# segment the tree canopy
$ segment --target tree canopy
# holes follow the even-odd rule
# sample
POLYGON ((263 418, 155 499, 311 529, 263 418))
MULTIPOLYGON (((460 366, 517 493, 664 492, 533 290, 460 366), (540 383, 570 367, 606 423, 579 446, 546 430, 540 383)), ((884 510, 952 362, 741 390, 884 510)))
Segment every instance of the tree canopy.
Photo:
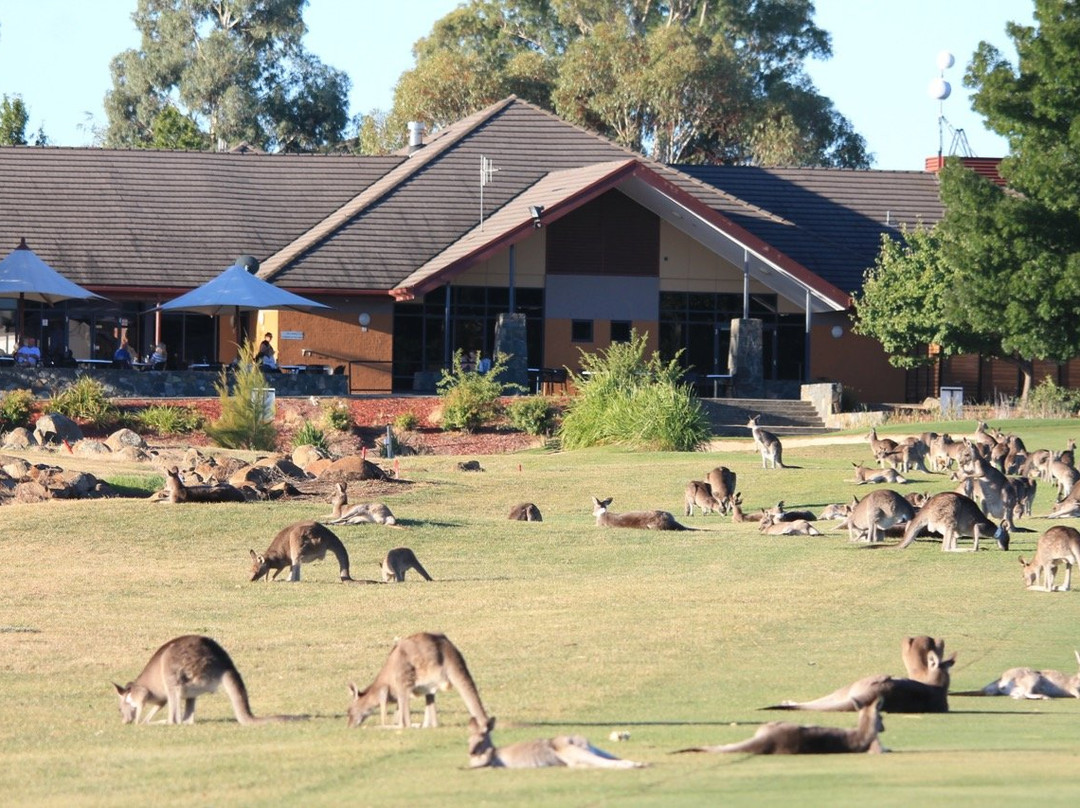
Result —
POLYGON ((21 97, 17 95, 10 97, 5 93, 0 100, 0 145, 26 145, 27 141, 25 132, 29 116, 26 106, 21 97))
POLYGON ((771 163, 868 167, 870 160, 864 141, 828 99, 819 94, 803 68, 806 60, 831 56, 830 36, 814 24, 812 0, 634 0, 471 0, 436 22, 430 34, 415 45, 416 67, 402 75, 395 91, 393 120, 422 120, 438 128, 512 93, 663 162, 771 163))
POLYGON ((132 18, 142 37, 141 48, 124 51, 111 61, 113 86, 104 99, 108 123, 105 138, 106 146, 119 147, 224 148, 245 141, 259 148, 286 151, 310 151, 339 142, 347 122, 348 77, 307 52, 300 42, 306 30, 301 14, 307 0, 140 0, 132 18))

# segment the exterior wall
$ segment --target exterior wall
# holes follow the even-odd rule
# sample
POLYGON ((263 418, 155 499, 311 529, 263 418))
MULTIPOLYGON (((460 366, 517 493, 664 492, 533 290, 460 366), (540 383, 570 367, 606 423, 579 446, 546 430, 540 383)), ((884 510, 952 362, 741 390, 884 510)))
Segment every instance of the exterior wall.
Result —
MULTIPOLYGON (((571 342, 571 319, 558 318, 546 320, 545 327, 544 361, 546 367, 553 368, 567 367, 576 372, 580 370, 579 360, 581 352, 593 353, 610 347, 610 320, 593 320, 593 342, 571 342)), ((659 348, 657 321, 632 321, 632 326, 639 334, 647 333, 646 352, 651 353, 659 348)))
POLYGON ((852 333, 850 320, 846 313, 816 315, 811 322, 810 380, 840 382, 846 391, 860 403, 901 402, 905 400, 905 371, 889 366, 887 354, 875 340, 852 333), (833 326, 841 328, 842 332, 839 338, 832 336, 833 326))
MULTIPOLYGON (((543 288, 545 284, 545 258, 546 228, 536 229, 531 237, 515 246, 515 286, 525 288, 543 288)), ((453 280, 453 285, 476 286, 508 286, 509 278, 509 250, 507 249, 470 268, 453 280)))

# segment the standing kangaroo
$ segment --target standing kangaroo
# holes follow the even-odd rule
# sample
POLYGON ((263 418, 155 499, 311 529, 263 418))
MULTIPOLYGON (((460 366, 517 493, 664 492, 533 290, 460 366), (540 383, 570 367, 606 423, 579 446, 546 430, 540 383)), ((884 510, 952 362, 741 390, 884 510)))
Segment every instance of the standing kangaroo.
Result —
POLYGON ((460 694, 471 716, 483 725, 487 724, 488 717, 481 702, 476 686, 461 653, 444 634, 419 633, 397 641, 382 668, 372 683, 362 691, 350 683, 349 687, 352 700, 348 708, 347 727, 356 727, 377 710, 381 713, 381 725, 386 726, 387 703, 396 702, 398 706, 396 726, 402 729, 411 727, 409 701, 412 695, 424 695, 426 704, 422 727, 438 727, 435 703, 435 692, 455 688, 460 694))
POLYGON ((596 518, 596 526, 660 530, 685 530, 690 529, 679 523, 671 513, 658 510, 615 513, 607 510, 608 505, 612 502, 612 498, 601 500, 593 497, 593 514, 596 518))
POLYGON ((1021 555, 1019 560, 1023 568, 1023 578, 1026 588, 1049 591, 1070 591, 1073 566, 1080 566, 1080 532, 1069 526, 1057 525, 1050 528, 1041 535, 1038 541, 1035 556, 1031 561, 1025 561, 1021 555), (1054 580, 1059 562, 1065 564, 1065 580, 1063 585, 1055 587, 1054 580))
POLYGON ((761 428, 758 424, 761 415, 749 419, 747 427, 751 429, 754 442, 762 456, 762 467, 783 468, 782 455, 782 444, 776 435, 761 428))
POLYGON ((685 507, 684 511, 686 516, 693 516, 695 506, 699 508, 704 515, 714 511, 719 512, 723 511, 723 505, 714 495, 708 482, 692 480, 687 483, 684 497, 685 507))
POLYGON ((325 525, 312 521, 300 521, 285 527, 277 534, 264 554, 259 555, 251 548, 252 569, 251 582, 264 578, 268 580, 276 579, 283 568, 290 567, 289 582, 300 582, 301 564, 323 559, 329 550, 338 560, 341 581, 351 581, 348 554, 340 539, 325 525))
POLYGON ((785 701, 768 709, 808 710, 819 711, 852 711, 873 700, 882 699, 882 709, 887 712, 920 713, 948 712, 947 698, 950 681, 950 669, 955 663, 956 654, 944 660, 944 641, 925 636, 906 637, 902 644, 902 656, 909 678, 897 678, 887 675, 868 676, 818 699, 806 702, 785 701))
MULTIPOLYGON (((1071 676, 1055 670, 1036 670, 1029 668, 1013 668, 1005 671, 999 678, 985 686, 980 693, 984 695, 1007 695, 1015 699, 1080 698, 1080 672, 1071 676)), ((1078 663, 1080 663, 1080 651, 1074 651, 1078 663)))
POLYGON ((194 723, 195 703, 198 696, 223 688, 230 699, 237 721, 244 725, 289 720, 290 716, 255 717, 251 711, 247 691, 239 672, 227 652, 214 640, 206 636, 186 635, 172 639, 157 650, 137 678, 124 686, 113 684, 119 699, 120 712, 124 723, 139 723, 143 709, 149 706, 150 710, 142 720, 147 724, 160 707, 168 705, 168 724, 194 723))
POLYGON ((389 582, 392 578, 397 582, 403 582, 407 571, 414 568, 427 582, 433 580, 418 560, 415 554, 410 548, 400 547, 390 550, 382 562, 382 575, 384 583, 389 582))
POLYGON ((773 754, 880 753, 886 751, 881 744, 878 735, 885 730, 881 719, 882 699, 878 698, 864 705, 854 701, 854 706, 859 710, 858 723, 856 729, 846 729, 817 726, 802 726, 787 722, 768 722, 759 727, 751 738, 741 742, 723 745, 696 747, 677 751, 689 752, 773 754))
POLYGON ((974 501, 964 495, 953 492, 943 492, 935 495, 920 509, 908 524, 902 541, 896 548, 906 548, 925 531, 938 532, 942 537, 942 551, 957 551, 957 538, 961 536, 972 536, 974 541, 972 549, 977 552, 980 536, 993 535, 1002 550, 1008 550, 1009 536, 1005 522, 996 527, 988 520, 974 501))
POLYGON ((496 768, 533 768, 556 767, 587 768, 641 768, 647 764, 618 758, 591 745, 582 735, 565 735, 547 739, 520 742, 507 746, 495 748, 490 736, 495 724, 495 718, 491 717, 485 723, 474 717, 469 720, 469 768, 491 767, 496 768))
POLYGON ((879 489, 872 492, 861 500, 854 499, 848 516, 845 522, 849 532, 849 540, 856 541, 865 538, 867 542, 874 544, 881 540, 883 532, 896 525, 910 521, 915 516, 915 510, 909 501, 898 493, 889 489, 879 489))
POLYGON ((717 466, 706 475, 706 480, 715 499, 719 501, 724 513, 731 512, 737 484, 737 474, 726 466, 717 466))

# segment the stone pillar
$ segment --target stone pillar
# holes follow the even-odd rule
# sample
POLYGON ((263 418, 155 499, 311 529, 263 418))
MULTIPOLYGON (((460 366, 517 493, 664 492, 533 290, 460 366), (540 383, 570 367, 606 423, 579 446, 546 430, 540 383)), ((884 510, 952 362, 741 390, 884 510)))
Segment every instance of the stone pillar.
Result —
POLYGON ((509 356, 507 367, 502 379, 505 383, 515 383, 521 385, 521 392, 528 392, 528 370, 525 314, 521 313, 499 314, 495 331, 495 353, 509 356))
POLYGON ((731 397, 742 398, 763 398, 765 394, 763 371, 763 338, 762 321, 758 319, 733 319, 731 323, 728 368, 732 375, 731 388, 731 397))

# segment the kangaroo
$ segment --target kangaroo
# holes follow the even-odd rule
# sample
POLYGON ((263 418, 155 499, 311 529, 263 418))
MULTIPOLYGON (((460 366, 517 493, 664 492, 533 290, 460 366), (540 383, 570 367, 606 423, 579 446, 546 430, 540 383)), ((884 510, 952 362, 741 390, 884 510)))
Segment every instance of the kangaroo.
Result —
POLYGON ((1034 502, 1037 491, 1037 481, 1026 477, 1010 477, 1008 482, 1012 488, 1012 496, 1014 503, 1014 519, 1031 516, 1034 502))
POLYGON ((710 471, 706 476, 706 481, 710 487, 713 497, 719 501, 725 514, 730 512, 732 508, 732 501, 736 493, 737 481, 737 476, 735 472, 724 466, 718 466, 710 471))
POLYGON ((768 709, 831 711, 854 711, 858 704, 867 704, 874 700, 883 699, 881 709, 887 712, 908 713, 931 713, 948 712, 947 698, 950 681, 950 669, 955 663, 955 652, 949 659, 944 659, 944 641, 922 636, 905 638, 902 644, 902 657, 908 673, 907 679, 884 675, 868 676, 818 699, 806 702, 785 701, 768 709))
POLYGON ((469 720, 469 768, 491 767, 496 768, 533 768, 556 767, 587 768, 643 768, 646 764, 618 758, 591 745, 582 735, 565 735, 543 740, 525 741, 498 748, 494 746, 490 736, 495 724, 495 717, 490 717, 485 723, 474 717, 469 720))
POLYGON ((929 445, 929 455, 931 463, 931 468, 935 471, 946 471, 951 465, 956 464, 971 451, 970 443, 965 440, 955 442, 947 433, 933 437, 929 445))
POLYGON ((160 707, 168 705, 168 724, 194 723, 195 703, 198 696, 214 692, 221 686, 228 695, 238 722, 245 725, 290 720, 294 716, 277 716, 257 717, 252 714, 247 691, 240 674, 227 652, 214 640, 206 636, 186 635, 171 639, 157 650, 136 679, 124 686, 112 683, 118 696, 121 715, 125 724, 139 723, 144 708, 151 708, 142 721, 148 723, 160 707))
POLYGON ((283 568, 290 567, 289 582, 300 582, 301 563, 323 559, 329 550, 338 560, 341 582, 351 581, 348 554, 340 539, 325 525, 312 521, 302 521, 291 524, 279 531, 264 554, 259 555, 253 549, 249 550, 252 561, 252 583, 264 577, 268 580, 276 579, 283 568))
POLYGON ((173 504, 188 502, 214 503, 227 502, 247 502, 246 498, 241 490, 229 484, 188 486, 184 484, 180 476, 179 470, 175 465, 165 469, 165 495, 159 500, 173 504))
POLYGON ((961 536, 973 536, 973 550, 977 552, 980 536, 993 535, 1002 550, 1008 550, 1009 534, 1005 521, 996 527, 987 519, 974 501, 964 495, 953 492, 943 492, 933 496, 915 515, 908 524, 898 549, 906 548, 925 531, 933 531, 942 535, 942 551, 957 551, 957 539, 961 536))
POLYGON ((789 522, 801 520, 812 521, 816 521, 817 517, 811 510, 785 510, 785 502, 781 499, 771 511, 777 522, 789 522))
POLYGON ((875 458, 881 461, 883 455, 891 454, 897 450, 899 446, 897 441, 887 438, 879 438, 876 431, 876 427, 872 427, 867 437, 870 445, 871 451, 875 458))
POLYGON ((396 726, 402 730, 411 727, 409 701, 412 695, 424 695, 426 703, 422 727, 438 727, 435 703, 435 692, 455 688, 462 697, 471 716, 482 725, 486 725, 488 719, 473 679, 461 654, 454 644, 443 634, 419 633, 396 641, 384 665, 372 683, 362 691, 350 683, 349 687, 352 700, 348 708, 347 727, 359 727, 366 718, 378 710, 381 715, 381 725, 386 726, 387 702, 396 702, 398 706, 396 726))
POLYGON ((806 535, 821 536, 821 532, 808 521, 804 519, 799 519, 792 521, 778 521, 774 513, 764 513, 760 521, 759 531, 766 535, 806 535))
POLYGON ((905 484, 909 481, 893 468, 886 468, 878 470, 871 469, 864 467, 861 464, 853 463, 855 477, 853 481, 858 485, 883 483, 896 484, 905 484))
POLYGON ((346 511, 344 506, 348 504, 347 485, 342 482, 337 482, 331 501, 333 508, 333 512, 330 518, 323 520, 325 524, 361 524, 372 523, 392 526, 396 526, 396 519, 388 507, 382 503, 359 503, 346 511))
POLYGON ((606 510, 613 498, 602 500, 593 497, 593 512, 598 526, 660 530, 685 530, 690 529, 677 522, 674 516, 668 512, 657 510, 616 513, 606 510))
POLYGON ((509 512, 508 519, 512 521, 520 521, 539 522, 543 521, 541 513, 537 506, 530 502, 522 502, 513 506, 509 512))
POLYGON ((1055 525, 1043 533, 1038 540, 1035 557, 1030 561, 1025 561, 1021 555, 1019 560, 1023 568, 1023 580, 1027 588, 1046 591, 1069 591, 1071 587, 1071 578, 1074 566, 1080 566, 1080 532, 1069 526, 1055 525), (1065 580, 1063 585, 1055 587, 1054 580, 1059 562, 1065 564, 1065 580))
POLYGON ((978 502, 987 516, 1005 521, 1008 530, 1015 530, 1013 519, 1016 502, 1015 490, 1006 476, 985 459, 972 457, 960 464, 960 471, 970 480, 972 493, 966 494, 978 502))
POLYGON ((741 493, 737 492, 731 500, 732 506, 732 523, 757 522, 761 520, 763 513, 746 515, 742 510, 742 504, 741 493))
MULTIPOLYGON (((1080 672, 1071 676, 1055 670, 1037 670, 1022 667, 1005 670, 999 678, 984 687, 980 693, 991 696, 1006 695, 1016 699, 1080 698, 1080 672)), ((1080 662, 1080 651, 1073 651, 1079 664, 1080 662)))
POLYGON ((762 468, 778 468, 785 468, 782 460, 782 444, 776 435, 761 428, 758 424, 761 415, 749 419, 747 427, 751 429, 754 442, 762 456, 762 468))
POLYGON ((837 503, 833 503, 826 506, 822 511, 819 518, 824 521, 845 520, 850 515, 852 508, 851 504, 837 503))
POLYGON ((786 722, 769 722, 760 726, 751 738, 741 742, 722 745, 696 747, 678 750, 679 753, 692 752, 771 754, 881 753, 886 751, 880 742, 878 734, 885 731, 881 717, 882 699, 878 698, 866 704, 852 701, 859 712, 857 727, 853 729, 816 726, 804 726, 786 722))
POLYGON ((397 582, 403 582, 407 571, 411 568, 416 570, 427 581, 433 580, 418 560, 415 554, 411 549, 403 547, 393 548, 388 552, 382 563, 382 575, 384 583, 389 582, 392 578, 397 582))
POLYGON ((909 437, 892 451, 881 453, 875 456, 882 468, 889 466, 901 472, 907 472, 913 468, 926 472, 930 472, 925 463, 928 447, 919 438, 909 437))
POLYGON ((909 501, 896 492, 889 489, 880 489, 872 492, 861 500, 853 499, 849 515, 845 523, 848 529, 850 541, 856 541, 864 538, 871 544, 881 541, 883 532, 896 525, 907 523, 915 517, 915 510, 909 501))
POLYGON ((1048 473, 1051 480, 1056 483, 1058 490, 1056 501, 1060 502, 1065 499, 1071 490, 1080 480, 1080 471, 1073 466, 1063 462, 1059 459, 1053 459, 1048 466, 1048 473))
POLYGON ((706 481, 691 481, 687 483, 685 490, 685 516, 692 516, 696 505, 701 511, 703 515, 714 511, 721 512, 724 506, 714 496, 710 486, 706 481))

